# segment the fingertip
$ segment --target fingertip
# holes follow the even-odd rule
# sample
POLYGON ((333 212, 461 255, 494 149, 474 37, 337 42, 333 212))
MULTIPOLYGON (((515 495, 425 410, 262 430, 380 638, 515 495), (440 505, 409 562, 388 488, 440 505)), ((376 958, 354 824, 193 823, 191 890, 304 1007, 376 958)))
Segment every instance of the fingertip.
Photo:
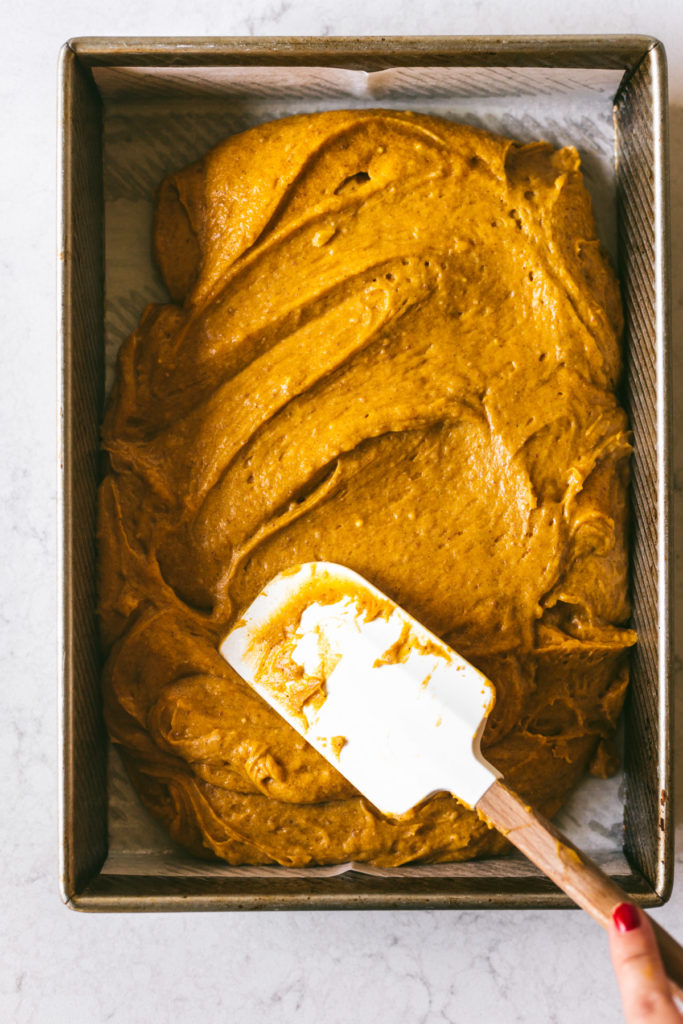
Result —
POLYGON ((683 1021, 672 999, 670 987, 663 968, 654 931, 646 915, 632 903, 622 903, 614 908, 609 931, 610 951, 627 1021, 631 1024, 647 1020, 655 1020, 660 1024, 679 1024, 683 1021))
POLYGON ((638 907, 631 903, 623 902, 614 908, 609 933, 610 954, 619 979, 626 974, 639 973, 642 980, 652 979, 663 975, 656 939, 652 928, 646 916, 638 907))

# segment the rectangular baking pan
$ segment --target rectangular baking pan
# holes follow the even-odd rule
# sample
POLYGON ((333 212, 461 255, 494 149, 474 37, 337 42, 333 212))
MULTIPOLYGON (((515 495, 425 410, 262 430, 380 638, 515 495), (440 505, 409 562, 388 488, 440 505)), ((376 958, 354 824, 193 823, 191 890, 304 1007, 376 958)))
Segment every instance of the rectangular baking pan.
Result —
POLYGON ((60 862, 62 898, 70 907, 91 911, 361 908, 526 908, 571 906, 570 901, 542 876, 515 873, 505 858, 478 863, 473 873, 461 878, 374 877, 354 872, 331 878, 169 877, 101 872, 107 855, 107 739, 101 715, 100 660, 96 630, 95 537, 96 489, 100 474, 99 431, 104 399, 104 348, 103 103, 92 72, 94 68, 313 67, 331 67, 374 71, 393 67, 566 68, 614 69, 623 72, 614 100, 620 274, 626 314, 624 399, 634 436, 631 545, 633 624, 640 638, 632 659, 632 682, 624 714, 626 786, 623 847, 629 870, 614 876, 634 901, 645 907, 663 903, 671 892, 673 861, 672 843, 669 578, 670 570, 670 348, 666 60, 661 44, 648 36, 607 37, 505 37, 345 38, 77 39, 64 45, 60 66, 61 193, 60 248, 61 441, 60 550, 60 862))

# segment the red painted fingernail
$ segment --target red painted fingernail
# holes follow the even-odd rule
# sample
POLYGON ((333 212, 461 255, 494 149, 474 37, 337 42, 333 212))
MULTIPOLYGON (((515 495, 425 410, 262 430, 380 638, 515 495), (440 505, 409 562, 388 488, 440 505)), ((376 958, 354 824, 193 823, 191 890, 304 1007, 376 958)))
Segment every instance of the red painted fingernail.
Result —
POLYGON ((638 910, 634 905, 627 903, 622 903, 617 906, 613 912, 613 920, 619 932, 624 933, 638 928, 640 924, 640 919, 638 910))

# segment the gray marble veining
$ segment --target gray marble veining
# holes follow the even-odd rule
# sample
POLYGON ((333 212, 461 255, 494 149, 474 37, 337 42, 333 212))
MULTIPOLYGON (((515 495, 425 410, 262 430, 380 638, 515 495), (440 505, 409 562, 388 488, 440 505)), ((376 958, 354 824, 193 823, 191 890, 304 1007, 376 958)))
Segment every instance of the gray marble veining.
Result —
MULTIPOLYGON (((207 1, 149 0, 142 8, 125 0, 116 6, 67 0, 57 6, 42 0, 3 8, 4 49, 0 72, 0 131, 5 142, 0 170, 0 280, 3 294, 2 399, 0 406, 0 518, 4 543, 0 598, 0 659, 4 672, 0 766, 3 800, 0 1019, 19 1024, 125 1024, 263 1021, 267 1024, 370 1024, 380 1020, 398 1024, 586 1024, 594 1020, 614 1024, 622 1019, 602 933, 585 915, 569 912, 373 912, 139 916, 78 915, 61 906, 57 892, 55 626, 56 479, 55 222, 56 61, 59 45, 71 35, 358 34, 534 32, 641 32, 660 36, 670 52, 672 112, 672 232, 674 263, 674 339, 683 331, 683 7, 664 1, 608 0, 559 6, 532 0, 523 5, 506 0, 413 3, 409 0, 348 1, 258 0, 221 7, 207 1)), ((683 600, 683 431, 681 358, 676 352, 676 596, 683 600)), ((683 938, 683 882, 678 880, 670 903, 655 916, 683 938)), ((676 681, 683 682, 683 636, 678 629, 676 681)), ((110 310, 112 331, 126 332, 127 321, 110 310)), ((683 705, 678 716, 677 741, 683 740, 683 705)), ((130 295, 128 315, 133 317, 138 296, 130 295)), ((683 810, 683 786, 679 786, 678 821, 683 810)), ((683 856, 683 833, 679 834, 677 861, 683 856)))

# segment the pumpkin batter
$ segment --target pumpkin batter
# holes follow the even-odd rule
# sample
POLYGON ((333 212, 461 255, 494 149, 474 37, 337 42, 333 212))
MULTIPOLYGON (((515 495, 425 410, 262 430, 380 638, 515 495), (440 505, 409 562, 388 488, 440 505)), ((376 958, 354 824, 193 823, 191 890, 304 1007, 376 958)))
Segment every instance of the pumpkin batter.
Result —
POLYGON ((626 525, 630 434, 614 392, 621 373, 621 308, 617 282, 601 250, 575 150, 515 142, 440 119, 379 110, 331 112, 276 121, 231 138, 160 185, 155 226, 156 257, 174 303, 149 307, 122 349, 103 434, 110 467, 99 494, 100 616, 107 657, 104 686, 107 722, 142 800, 178 842, 197 855, 241 863, 321 864, 361 859, 388 866, 416 860, 457 860, 501 851, 506 841, 451 796, 438 795, 402 819, 385 819, 235 675, 216 650, 226 632, 273 575, 302 561, 328 560, 358 571, 490 677, 498 696, 481 746, 512 787, 547 814, 554 814, 590 761, 602 765, 627 686, 626 650, 636 639, 628 628, 626 525))

